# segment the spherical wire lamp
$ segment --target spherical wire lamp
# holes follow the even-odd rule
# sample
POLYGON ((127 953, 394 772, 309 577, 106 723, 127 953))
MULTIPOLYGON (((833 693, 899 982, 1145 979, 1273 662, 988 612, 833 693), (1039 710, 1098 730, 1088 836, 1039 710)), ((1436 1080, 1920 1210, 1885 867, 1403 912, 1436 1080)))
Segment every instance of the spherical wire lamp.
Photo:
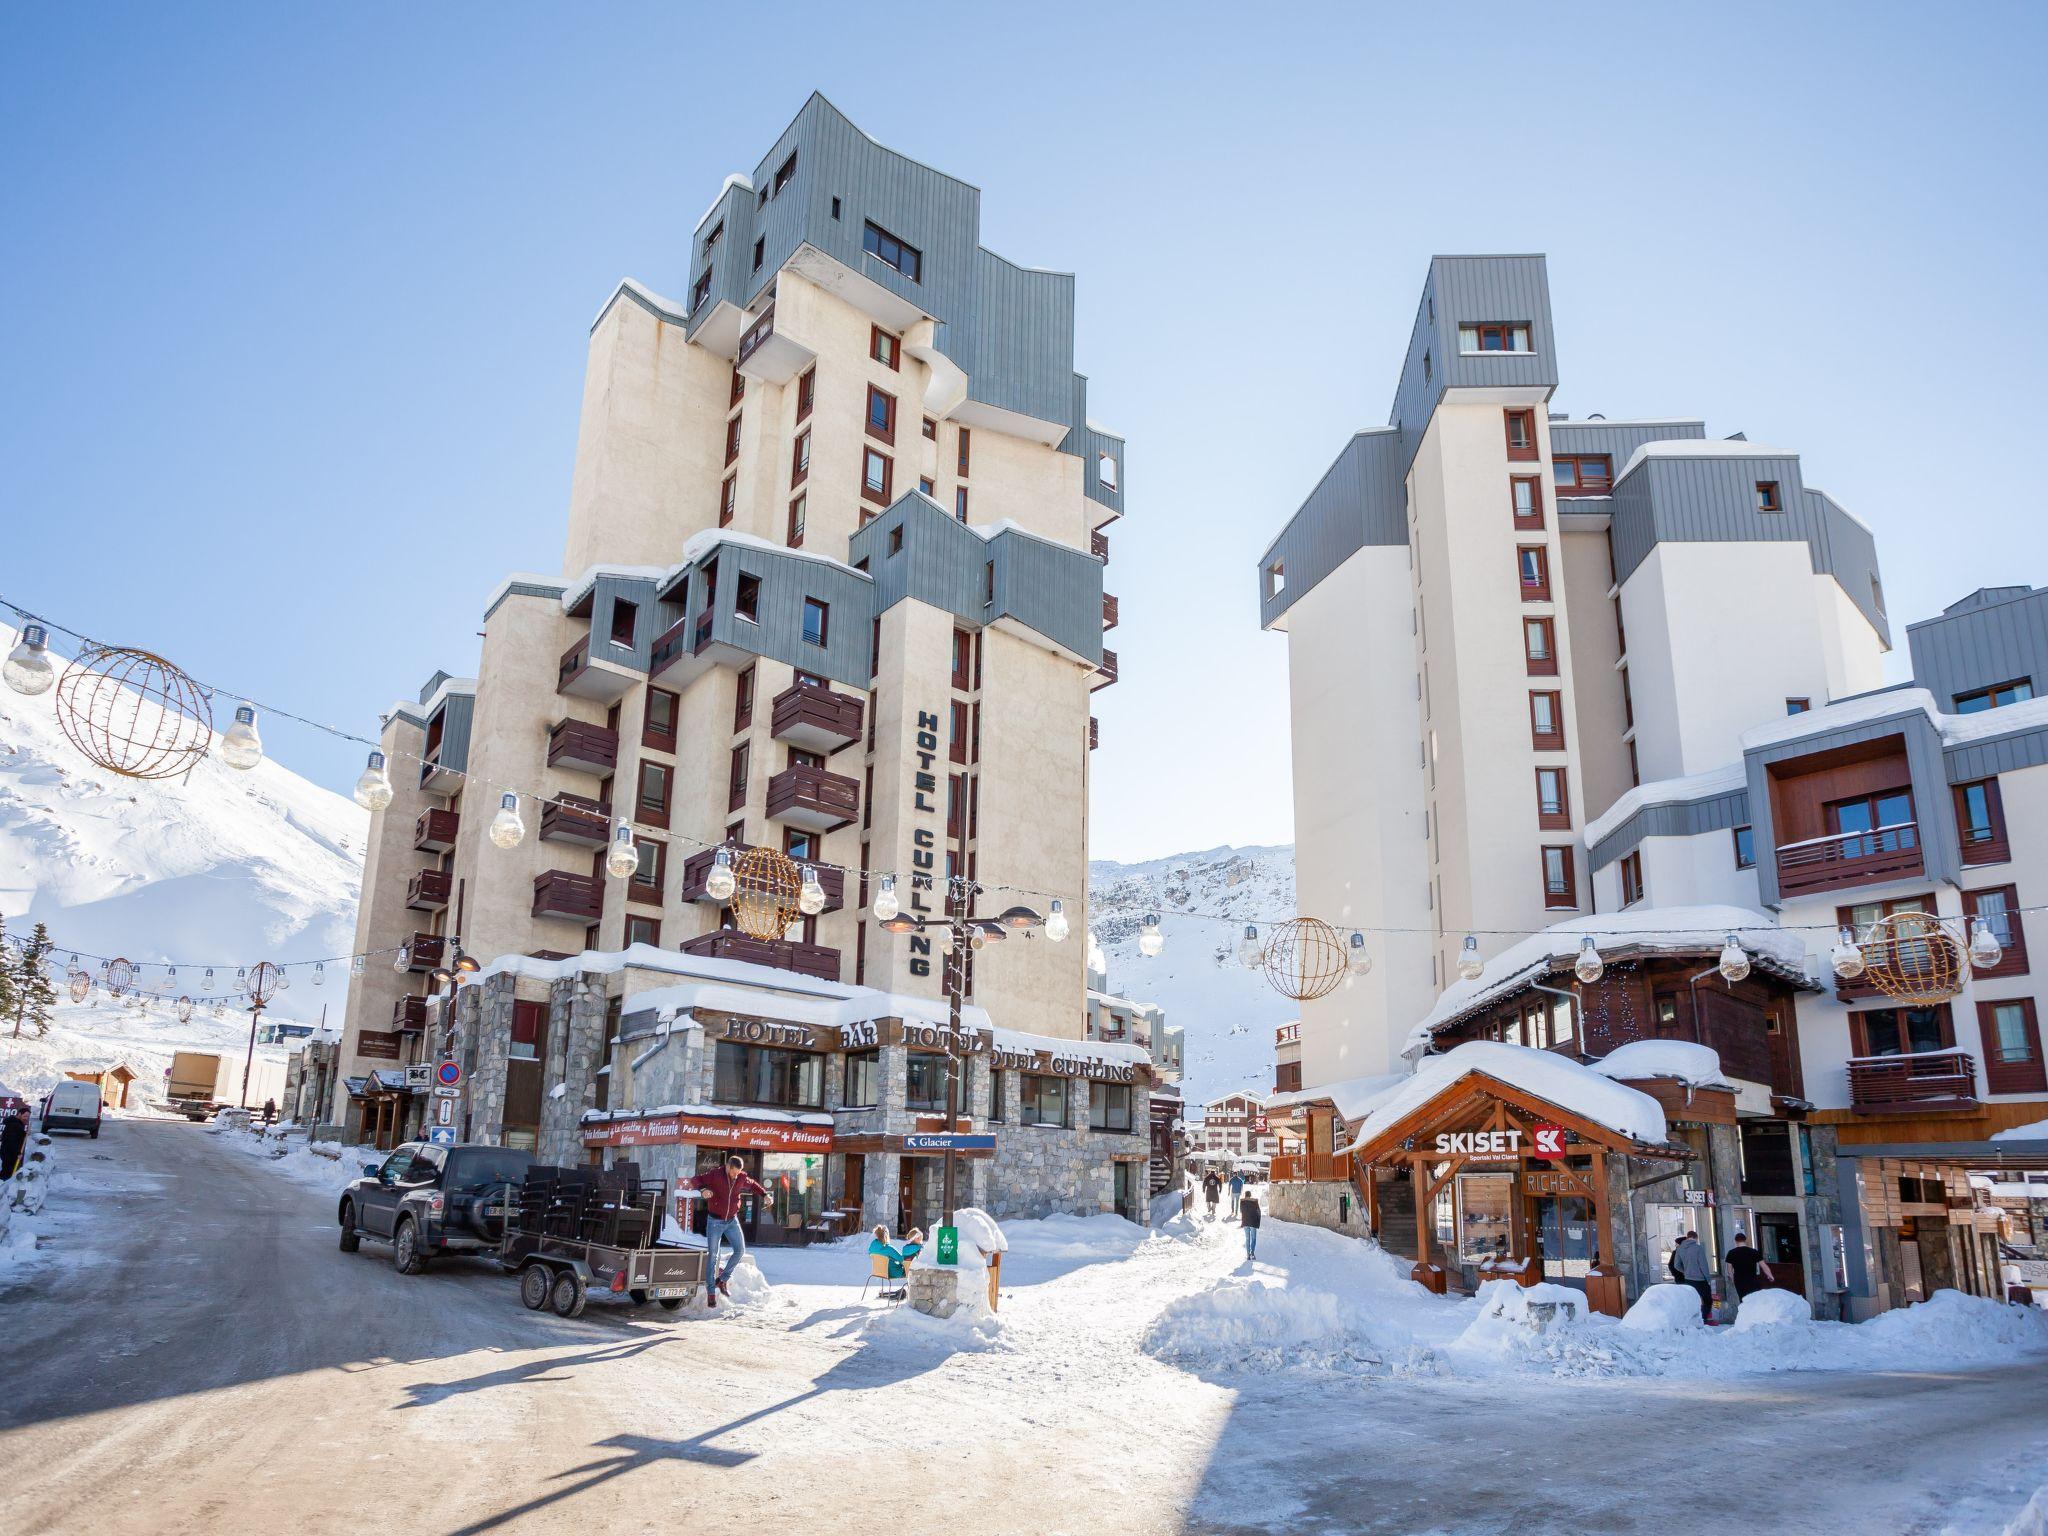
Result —
POLYGON ((65 669, 55 688, 54 707, 63 734, 95 765, 120 776, 142 779, 166 779, 184 776, 207 754, 212 738, 212 718, 207 695, 186 673, 158 655, 136 649, 89 646, 65 669))
POLYGON ((797 864, 781 851, 756 846, 743 852, 733 865, 734 887, 730 903, 739 931, 760 940, 781 939, 800 914, 801 876, 797 864))
POLYGON ((1348 959, 1343 941, 1335 929, 1318 919, 1299 917, 1274 925, 1268 937, 1263 956, 1263 968, 1271 986, 1294 1001, 1308 1001, 1328 995, 1336 989, 1345 975, 1348 959))

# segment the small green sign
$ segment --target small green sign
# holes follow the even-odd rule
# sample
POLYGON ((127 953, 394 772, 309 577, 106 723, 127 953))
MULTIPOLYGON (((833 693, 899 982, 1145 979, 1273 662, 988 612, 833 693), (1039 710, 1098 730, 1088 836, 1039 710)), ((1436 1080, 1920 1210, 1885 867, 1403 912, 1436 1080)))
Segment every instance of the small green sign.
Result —
POLYGON ((937 1229, 937 1262, 941 1265, 957 1265, 959 1244, 959 1236, 957 1226, 942 1226, 937 1229))

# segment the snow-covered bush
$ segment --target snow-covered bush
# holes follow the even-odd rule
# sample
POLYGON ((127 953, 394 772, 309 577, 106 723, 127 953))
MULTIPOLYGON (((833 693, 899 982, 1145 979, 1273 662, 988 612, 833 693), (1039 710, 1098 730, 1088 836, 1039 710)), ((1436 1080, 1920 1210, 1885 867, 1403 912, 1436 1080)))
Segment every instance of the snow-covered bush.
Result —
POLYGON ((1676 1283, 1661 1283, 1647 1287, 1621 1320, 1622 1327, 1649 1332, 1674 1332, 1705 1327, 1701 1314, 1699 1294, 1690 1286, 1676 1283))
POLYGON ((1812 1321, 1811 1307, 1803 1296, 1781 1289, 1765 1289, 1753 1293, 1740 1301, 1733 1331, 1740 1334, 1758 1327, 1788 1324, 1804 1324, 1812 1321))

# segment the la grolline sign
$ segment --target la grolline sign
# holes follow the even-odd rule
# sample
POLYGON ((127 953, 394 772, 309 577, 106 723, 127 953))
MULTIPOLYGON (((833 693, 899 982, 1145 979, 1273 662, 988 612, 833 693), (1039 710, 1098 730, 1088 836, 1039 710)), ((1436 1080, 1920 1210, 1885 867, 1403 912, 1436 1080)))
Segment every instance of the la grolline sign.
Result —
POLYGON ((584 1126, 581 1139, 586 1147, 627 1147, 688 1142, 766 1151, 827 1152, 833 1145, 832 1127, 792 1123, 685 1116, 659 1116, 584 1126))

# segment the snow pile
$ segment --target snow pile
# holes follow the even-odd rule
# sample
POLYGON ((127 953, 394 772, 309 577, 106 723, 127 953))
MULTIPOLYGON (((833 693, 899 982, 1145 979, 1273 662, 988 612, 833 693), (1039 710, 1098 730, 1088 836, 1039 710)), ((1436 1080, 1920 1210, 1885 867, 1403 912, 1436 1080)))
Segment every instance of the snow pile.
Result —
POLYGON ((1995 1142, 2002 1141, 2027 1141, 2048 1140, 2048 1120, 2042 1120, 2004 1130, 1993 1134, 1990 1139, 1995 1142))
POLYGON ((1740 1300, 1737 1318, 1732 1326, 1735 1333, 1749 1332, 1757 1328, 1809 1323, 1813 1320, 1810 1306, 1804 1297, 1787 1290, 1771 1288, 1755 1292, 1740 1300))
MULTIPOLYGON (((221 1134, 223 1144, 245 1154, 262 1158, 272 1167, 295 1182, 338 1198, 342 1191, 364 1176, 365 1165, 380 1165, 388 1155, 371 1146, 350 1146, 337 1143, 310 1143, 303 1131, 275 1127, 221 1134)), ((220 1121, 231 1112, 224 1111, 208 1128, 219 1132, 220 1121)))
POLYGON ((905 1346, 924 1351, 975 1352, 1015 1349, 1002 1315, 989 1311, 984 1302, 961 1306, 950 1316, 942 1319, 917 1310, 906 1301, 883 1307, 862 1318, 857 1334, 865 1344, 905 1346))
POLYGON ((23 1161, 12 1178, 0 1186, 0 1273, 32 1255, 37 1246, 36 1228, 58 1168, 51 1137, 32 1132, 25 1147, 23 1161))
POLYGON ((1856 1332, 1877 1349, 1909 1359, 2001 1359, 2014 1352, 2048 1350, 2048 1314, 2039 1309, 1998 1302, 1952 1290, 1938 1290, 1924 1302, 1886 1312, 1855 1327, 1856 1332))
POLYGON ((1591 1066, 1594 1071, 1615 1081, 1634 1081, 1669 1077, 1693 1087, 1731 1087, 1723 1074, 1716 1050, 1702 1045, 1679 1040, 1638 1040, 1622 1045, 1591 1066))
POLYGON ((1544 1283, 1526 1287, 1514 1280, 1493 1280, 1482 1283, 1476 1296, 1477 1314, 1457 1341, 1460 1348, 1503 1353, 1523 1348, 1533 1335, 1582 1324, 1588 1315, 1586 1293, 1566 1286, 1544 1283))
POLYGON ((1663 1110, 1654 1099, 1551 1051, 1491 1041, 1469 1041, 1440 1056, 1423 1058, 1410 1078, 1377 1102, 1348 1150, 1362 1146, 1468 1075, 1483 1074, 1553 1105, 1645 1143, 1663 1144, 1667 1131, 1663 1110))
POLYGON ((728 1281, 729 1300, 740 1305, 760 1305, 773 1299, 774 1289, 761 1272, 752 1255, 748 1253, 733 1269, 728 1281))
POLYGON ((1337 1294, 1253 1278, 1225 1283, 1168 1305, 1144 1336, 1142 1348, 1154 1358, 1202 1373, 1219 1369, 1254 1372, 1306 1369, 1338 1370, 1387 1369, 1412 1360, 1414 1336, 1391 1319, 1374 1317, 1337 1294))
POLYGON ((1660 1283, 1646 1288, 1620 1321, 1620 1327, 1647 1333, 1682 1332, 1706 1328, 1701 1315, 1699 1295, 1691 1286, 1673 1283, 1660 1283))

